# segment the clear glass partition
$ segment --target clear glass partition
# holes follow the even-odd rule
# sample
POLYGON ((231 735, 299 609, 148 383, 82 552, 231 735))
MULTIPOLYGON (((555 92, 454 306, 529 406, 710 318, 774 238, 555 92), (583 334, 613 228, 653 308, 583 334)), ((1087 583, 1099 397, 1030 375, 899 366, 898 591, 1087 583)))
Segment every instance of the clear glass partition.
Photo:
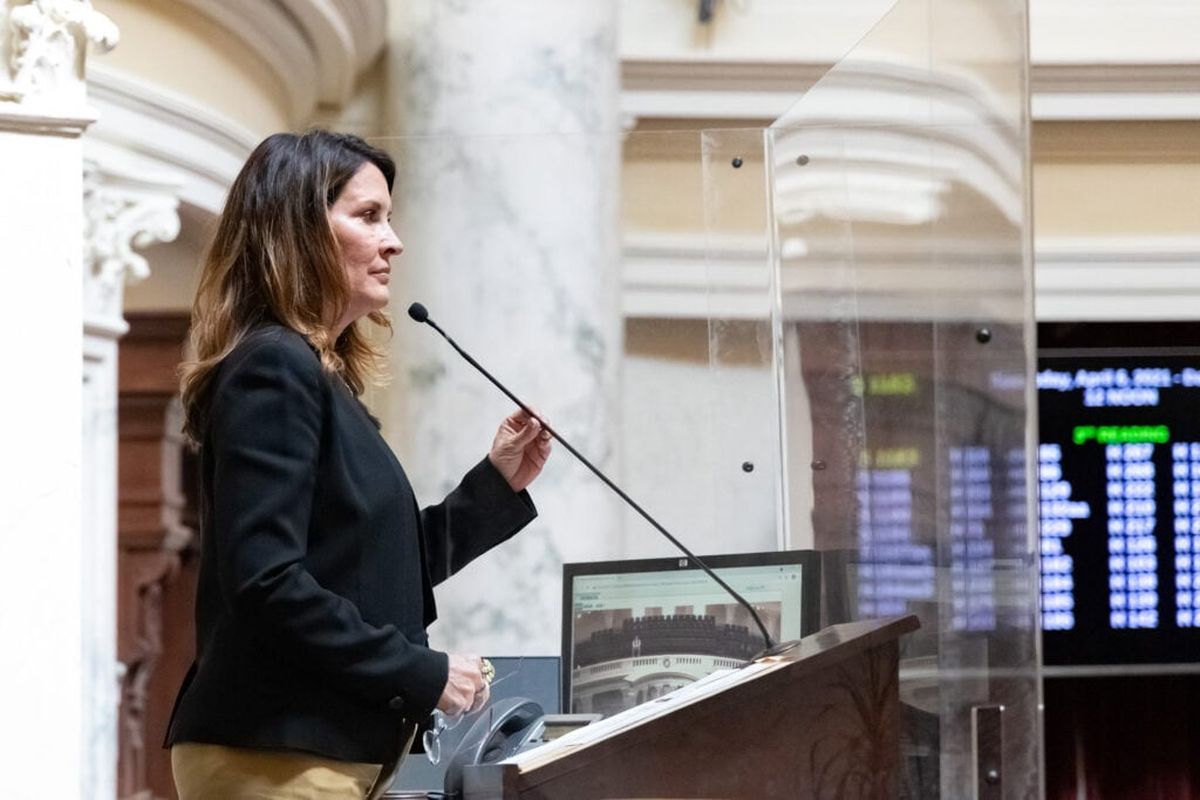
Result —
POLYGON ((905 640, 901 655, 901 694, 905 715, 905 796, 964 797, 991 786, 1002 797, 1037 797, 1040 790, 1036 567, 1030 500, 1032 311, 1030 293, 1025 3, 1005 0, 901 0, 864 39, 771 127, 766 136, 779 293, 780 360, 790 547, 810 546, 830 554, 825 607, 829 621, 916 613, 923 627, 905 640), (1000 720, 1000 767, 991 780, 977 774, 978 715, 1000 720))
MULTIPOLYGON (((462 135, 377 139, 401 161, 396 214, 407 251, 397 271, 398 297, 425 302, 434 319, 698 554, 812 548, 824 557, 824 624, 916 613, 922 628, 902 641, 900 693, 904 712, 901 796, 914 798, 992 796, 1032 798, 1040 793, 1037 579, 1030 495, 1032 311, 1029 250, 1026 13, 1024 0, 902 0, 772 126, 723 129, 642 125, 634 129, 527 135, 462 135), (976 775, 979 710, 1000 721, 998 774, 976 775)), ((672 547, 561 450, 535 493, 542 514, 531 528, 471 569, 476 579, 439 588, 434 644, 517 655, 559 652, 559 572, 562 562, 675 555, 672 547)), ((435 338, 403 321, 392 345, 398 388, 375 402, 387 434, 411 469, 420 498, 443 495, 512 405, 435 338)))
MULTIPOLYGON (((769 257, 769 224, 762 128, 632 133, 624 139, 623 292, 625 299, 625 354, 622 377, 622 469, 634 490, 651 501, 646 505, 697 554, 776 550, 783 543, 779 521, 780 457, 771 305, 773 270, 769 257)), ((626 516, 629 555, 674 556, 672 549, 635 515, 626 516)))

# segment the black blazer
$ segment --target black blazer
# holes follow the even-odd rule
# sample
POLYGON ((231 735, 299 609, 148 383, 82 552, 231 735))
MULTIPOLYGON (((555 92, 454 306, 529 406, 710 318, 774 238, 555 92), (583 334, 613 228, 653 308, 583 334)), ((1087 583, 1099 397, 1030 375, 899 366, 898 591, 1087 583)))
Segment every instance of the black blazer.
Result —
POLYGON ((406 475, 365 408, 341 380, 324 371, 308 341, 288 328, 271 324, 254 330, 220 365, 208 391, 201 447, 201 558, 196 606, 196 659, 181 687, 165 743, 192 742, 304 751, 340 760, 380 763, 395 752, 400 714, 419 721, 433 710, 448 677, 448 656, 428 648, 425 627, 436 618, 432 587, 487 550, 510 537, 537 515, 527 493, 516 494, 485 457, 441 504, 419 511, 406 475))

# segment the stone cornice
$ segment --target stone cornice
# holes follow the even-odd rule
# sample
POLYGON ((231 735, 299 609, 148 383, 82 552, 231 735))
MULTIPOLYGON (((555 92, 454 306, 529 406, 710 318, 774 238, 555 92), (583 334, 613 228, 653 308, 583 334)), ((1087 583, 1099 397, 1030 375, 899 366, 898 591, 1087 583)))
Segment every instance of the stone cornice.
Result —
POLYGON ((32 134, 61 136, 69 138, 79 137, 96 120, 96 116, 87 107, 77 106, 70 112, 47 113, 43 111, 27 110, 20 106, 9 106, 0 104, 0 131, 32 134))
POLYGON ((1108 236, 1104 237, 1039 237, 1035 245, 1037 316, 1039 320, 1200 320, 1200 236, 1153 237, 1108 236))
POLYGON ((1192 63, 1043 63, 1033 65, 1031 80, 1033 118, 1045 120, 1200 120, 1200 61, 1192 63))
MULTIPOLYGON (((622 111, 627 115, 644 118, 743 119, 773 120, 783 113, 828 70, 832 62, 668 59, 625 59, 622 64, 622 111)), ((1030 71, 1034 119, 1200 119, 1200 59, 1194 62, 1084 63, 1054 62, 1034 63, 1030 71)))
MULTIPOLYGON (((1040 320, 1200 320, 1200 237, 1134 236, 1112 237, 1064 237, 1038 236, 1034 249, 1036 314, 1040 320)), ((771 283, 766 236, 710 236, 698 243, 695 235, 642 232, 625 236, 622 264, 622 308, 627 317, 765 319, 771 308, 771 283)), ((894 307, 901 294, 954 296, 958 282, 949 271, 959 262, 968 276, 996 275, 996 284, 969 286, 966 293, 984 291, 1001 300, 1013 291, 1012 243, 998 242, 992 249, 977 241, 938 243, 942 264, 929 266, 926 247, 919 241, 874 247, 872 253, 857 252, 858 304, 866 317, 875 309, 894 307)), ((813 253, 811 267, 786 279, 784 290, 810 295, 812 308, 828 302, 827 291, 819 282, 804 284, 805 275, 820 276, 825 272, 820 253, 813 253)))

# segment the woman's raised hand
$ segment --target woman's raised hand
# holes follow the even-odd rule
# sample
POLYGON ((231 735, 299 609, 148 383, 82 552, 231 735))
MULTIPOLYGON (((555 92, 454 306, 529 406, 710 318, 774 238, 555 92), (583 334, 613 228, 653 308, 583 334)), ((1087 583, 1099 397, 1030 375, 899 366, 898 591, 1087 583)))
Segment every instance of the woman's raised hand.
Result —
POLYGON ((542 470, 551 450, 550 435, 538 419, 523 410, 518 410, 503 421, 492 444, 489 459, 515 492, 522 491, 536 479, 542 470))
POLYGON ((454 654, 448 654, 449 662, 448 679, 436 708, 448 716, 453 717, 476 710, 486 703, 490 693, 488 682, 483 675, 483 661, 479 656, 454 654))

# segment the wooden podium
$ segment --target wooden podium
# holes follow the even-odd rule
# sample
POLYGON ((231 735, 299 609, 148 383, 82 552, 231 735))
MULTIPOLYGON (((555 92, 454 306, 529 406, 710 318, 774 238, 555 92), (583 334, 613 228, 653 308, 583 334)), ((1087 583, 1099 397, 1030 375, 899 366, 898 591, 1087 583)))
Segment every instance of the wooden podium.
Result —
POLYGON ((920 627, 916 617, 910 616, 836 625, 804 639, 783 657, 714 676, 503 761, 463 769, 465 800, 663 798, 895 798, 899 779, 898 638, 920 627))

